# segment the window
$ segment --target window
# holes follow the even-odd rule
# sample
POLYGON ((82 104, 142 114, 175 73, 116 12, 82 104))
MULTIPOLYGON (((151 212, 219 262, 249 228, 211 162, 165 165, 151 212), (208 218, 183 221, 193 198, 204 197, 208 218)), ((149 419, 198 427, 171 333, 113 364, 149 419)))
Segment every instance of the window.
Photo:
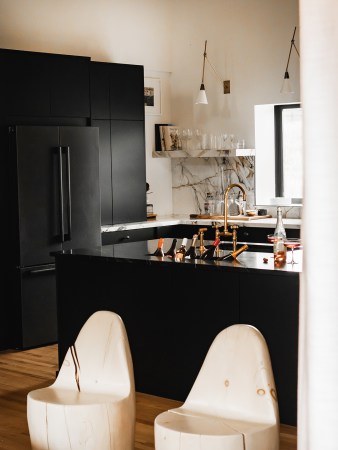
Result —
POLYGON ((302 121, 302 109, 299 104, 290 104, 288 105, 275 105, 275 178, 275 187, 276 197, 284 197, 292 199, 292 203, 302 203, 303 191, 303 158, 302 121))

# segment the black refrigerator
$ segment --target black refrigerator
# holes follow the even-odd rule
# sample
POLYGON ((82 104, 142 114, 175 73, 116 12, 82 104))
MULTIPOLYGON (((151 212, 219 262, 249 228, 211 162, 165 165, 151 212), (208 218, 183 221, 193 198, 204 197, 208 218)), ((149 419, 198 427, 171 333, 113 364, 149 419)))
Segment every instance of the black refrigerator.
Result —
POLYGON ((11 227, 8 281, 10 283, 11 293, 6 312, 10 321, 8 329, 10 345, 6 346, 23 349, 50 344, 57 342, 57 311, 55 270, 53 252, 101 245, 101 223, 99 175, 99 132, 97 127, 75 126, 14 126, 9 128, 10 205, 11 227))

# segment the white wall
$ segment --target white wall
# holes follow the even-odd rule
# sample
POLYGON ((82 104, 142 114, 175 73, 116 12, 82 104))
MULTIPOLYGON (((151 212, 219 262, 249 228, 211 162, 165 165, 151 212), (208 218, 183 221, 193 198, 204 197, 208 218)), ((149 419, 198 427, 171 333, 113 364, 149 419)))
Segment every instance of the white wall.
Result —
POLYGON ((281 97, 280 89, 294 26, 298 25, 298 0, 163 0, 28 0, 0 0, 0 47, 45 52, 89 56, 94 60, 145 65, 145 76, 160 77, 162 82, 162 114, 158 116, 146 116, 146 158, 147 180, 153 193, 150 198, 157 214, 171 214, 174 210, 172 191, 171 160, 151 157, 154 147, 154 123, 175 123, 181 126, 202 126, 212 131, 222 129, 245 138, 248 146, 254 147, 254 104, 299 101, 299 62, 294 52, 290 65, 290 76, 295 79, 296 94, 281 97), (208 57, 222 78, 231 80, 231 94, 223 96, 219 82, 210 68, 206 67, 205 80, 209 105, 194 105, 201 80, 204 40, 208 40, 208 57))

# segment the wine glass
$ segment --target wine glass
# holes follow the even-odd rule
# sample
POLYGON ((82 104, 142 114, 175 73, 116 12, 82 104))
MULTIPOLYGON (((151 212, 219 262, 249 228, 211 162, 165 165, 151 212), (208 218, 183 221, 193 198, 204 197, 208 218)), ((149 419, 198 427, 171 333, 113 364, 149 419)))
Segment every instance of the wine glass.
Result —
MULTIPOLYGON (((275 240, 277 239, 275 235, 273 234, 268 234, 267 237, 268 242, 274 244, 275 240)), ((274 255, 271 257, 274 258, 274 255)), ((273 253, 273 250, 272 251, 273 253)))
POLYGON ((299 248, 301 245, 301 239, 299 238, 287 238, 286 240, 285 238, 284 244, 286 247, 291 249, 292 253, 292 259, 288 263, 293 265, 298 263, 294 260, 294 250, 295 248, 299 248))
POLYGON ((230 142, 230 150, 234 149, 235 147, 235 136, 234 134, 230 134, 228 135, 230 142))
POLYGON ((202 147, 202 131, 199 129, 195 129, 194 134, 197 142, 197 146, 196 146, 199 151, 202 147))
POLYGON ((184 128, 183 130, 182 128, 182 140, 186 143, 185 146, 185 150, 188 150, 188 141, 192 139, 193 135, 193 134, 192 130, 188 128, 184 128))

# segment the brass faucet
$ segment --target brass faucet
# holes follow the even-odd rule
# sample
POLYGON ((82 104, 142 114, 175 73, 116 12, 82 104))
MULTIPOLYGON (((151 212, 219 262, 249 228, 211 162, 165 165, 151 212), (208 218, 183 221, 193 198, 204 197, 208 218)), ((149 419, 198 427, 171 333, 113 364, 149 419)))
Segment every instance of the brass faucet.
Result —
MULTIPOLYGON (((219 224, 216 222, 212 222, 212 227, 215 228, 215 240, 220 239, 221 233, 219 230, 220 224, 219 224)), ((215 252, 215 256, 218 257, 220 256, 220 251, 219 244, 216 248, 215 252)))
POLYGON ((207 231, 207 228, 199 228, 198 233, 199 238, 200 242, 199 251, 201 256, 206 249, 204 245, 204 232, 207 231))
POLYGON ((224 231, 220 233, 221 235, 228 236, 232 236, 233 250, 234 251, 236 251, 237 243, 237 233, 238 225, 232 225, 229 227, 233 230, 232 231, 228 231, 227 214, 228 216, 228 197, 229 193, 233 188, 237 187, 242 191, 243 195, 243 201, 246 201, 246 195, 245 191, 242 186, 236 183, 232 184, 230 184, 226 189, 224 193, 224 231))

